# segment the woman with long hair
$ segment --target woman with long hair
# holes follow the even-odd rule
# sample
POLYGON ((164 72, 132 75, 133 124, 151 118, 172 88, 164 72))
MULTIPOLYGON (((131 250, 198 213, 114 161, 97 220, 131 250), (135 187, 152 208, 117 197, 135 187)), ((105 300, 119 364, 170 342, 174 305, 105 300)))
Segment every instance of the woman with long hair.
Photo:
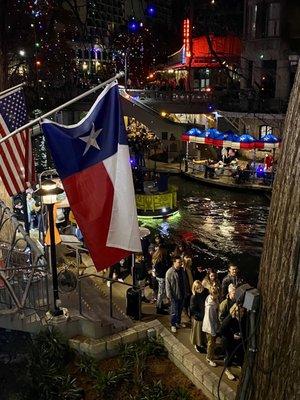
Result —
POLYGON ((210 288, 215 287, 217 287, 218 290, 221 295, 221 285, 216 272, 212 269, 208 269, 207 274, 204 279, 203 278, 202 284, 206 289, 210 290, 210 288))
POLYGON ((192 295, 190 301, 190 311, 192 318, 192 327, 190 336, 190 340, 194 347, 197 352, 206 353, 206 344, 207 342, 205 333, 202 330, 202 326, 204 317, 205 307, 205 302, 207 295, 208 297, 209 291, 204 288, 200 280, 195 280, 192 286, 192 295))
POLYGON ((165 285, 165 279, 166 273, 168 269, 167 256, 166 250, 160 245, 155 251, 152 256, 152 268, 153 274, 158 282, 158 286, 157 301, 156 305, 157 309, 157 314, 168 314, 168 312, 163 309, 163 301, 166 296, 165 285))

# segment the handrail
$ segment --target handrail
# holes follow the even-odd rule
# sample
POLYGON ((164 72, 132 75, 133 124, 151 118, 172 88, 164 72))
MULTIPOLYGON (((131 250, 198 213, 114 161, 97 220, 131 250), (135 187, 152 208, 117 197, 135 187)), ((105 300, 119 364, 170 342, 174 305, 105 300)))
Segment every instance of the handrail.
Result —
POLYGON ((119 319, 115 317, 114 318, 113 312, 112 291, 112 287, 114 283, 118 283, 122 285, 130 287, 135 290, 138 291, 139 297, 139 316, 141 316, 141 288, 135 285, 126 283, 127 282, 122 282, 118 280, 113 279, 102 276, 97 273, 89 273, 91 274, 82 275, 78 276, 79 288, 78 292, 79 298, 79 311, 80 315, 83 315, 82 311, 81 296, 81 288, 80 281, 83 279, 91 277, 99 278, 103 280, 111 282, 110 286, 109 287, 109 303, 110 317, 114 319, 119 319))

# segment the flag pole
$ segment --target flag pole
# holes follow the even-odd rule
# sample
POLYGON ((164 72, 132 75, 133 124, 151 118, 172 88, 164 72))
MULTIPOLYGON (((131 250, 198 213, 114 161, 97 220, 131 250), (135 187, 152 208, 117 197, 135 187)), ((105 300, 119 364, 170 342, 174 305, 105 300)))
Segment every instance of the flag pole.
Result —
POLYGON ((0 96, 1 96, 13 90, 23 86, 27 84, 24 82, 22 83, 17 85, 11 88, 5 90, 1 92, 0 91, 0 96))
POLYGON ((81 99, 93 93, 99 89, 109 84, 115 80, 120 78, 124 76, 124 72, 119 72, 118 74, 104 82, 93 88, 72 99, 56 108, 33 120, 12 132, 6 136, 0 139, 0 144, 4 142, 13 136, 22 131, 35 125, 45 118, 63 109, 81 99))

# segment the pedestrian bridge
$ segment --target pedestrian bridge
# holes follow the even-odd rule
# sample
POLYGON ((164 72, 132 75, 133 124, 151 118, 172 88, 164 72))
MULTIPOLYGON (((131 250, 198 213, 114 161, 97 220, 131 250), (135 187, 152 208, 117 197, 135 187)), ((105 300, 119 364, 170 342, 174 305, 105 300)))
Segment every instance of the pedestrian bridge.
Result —
MULTIPOLYGON (((168 118, 161 115, 161 111, 147 104, 147 101, 144 101, 134 95, 136 92, 130 92, 132 95, 128 94, 124 89, 120 89, 121 101, 123 112, 125 116, 132 117, 145 125, 151 130, 160 138, 162 137, 162 133, 166 133, 168 138, 171 133, 178 139, 180 138, 181 134, 190 129, 191 125, 189 124, 176 122, 168 118)), ((67 124, 77 123, 82 116, 82 112, 87 112, 91 107, 96 98, 96 95, 87 97, 69 107, 67 113, 64 117, 64 122, 67 124)), ((167 109, 165 106, 163 110, 167 109)), ((199 128, 203 128, 201 125, 199 128)))

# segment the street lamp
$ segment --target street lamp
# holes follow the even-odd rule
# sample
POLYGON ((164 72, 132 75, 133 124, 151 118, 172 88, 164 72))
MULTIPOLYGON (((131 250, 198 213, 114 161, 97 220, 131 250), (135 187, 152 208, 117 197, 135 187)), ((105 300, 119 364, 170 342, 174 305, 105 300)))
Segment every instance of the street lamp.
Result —
POLYGON ((125 52, 122 53, 122 55, 124 58, 124 73, 125 73, 124 78, 124 82, 125 92, 127 89, 128 72, 128 58, 129 54, 128 53, 129 49, 127 48, 126 47, 125 52))
POLYGON ((57 195, 64 192, 61 188, 57 187, 56 183, 49 179, 42 181, 40 188, 34 193, 42 198, 42 203, 46 205, 48 213, 49 220, 50 242, 50 260, 52 275, 53 288, 54 310, 53 315, 56 316, 63 314, 62 310, 60 310, 59 305, 58 283, 57 274, 56 249, 55 240, 54 223, 54 219, 53 215, 54 205, 57 201, 57 195))

